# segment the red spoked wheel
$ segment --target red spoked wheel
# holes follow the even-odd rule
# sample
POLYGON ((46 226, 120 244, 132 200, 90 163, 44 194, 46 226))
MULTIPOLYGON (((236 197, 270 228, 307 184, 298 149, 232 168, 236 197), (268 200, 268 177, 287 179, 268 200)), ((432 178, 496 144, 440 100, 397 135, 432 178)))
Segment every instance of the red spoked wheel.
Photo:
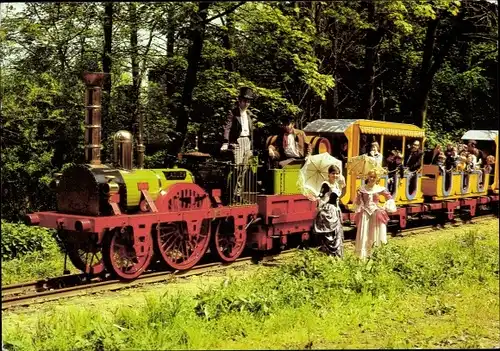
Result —
POLYGON ((83 239, 79 239, 75 238, 75 235, 68 231, 59 234, 67 253, 68 257, 75 268, 92 275, 97 275, 103 272, 105 268, 102 253, 102 248, 96 242, 96 238, 90 237, 83 239))
POLYGON ((216 257, 225 262, 233 262, 242 254, 246 244, 247 234, 245 229, 235 230, 236 229, 233 216, 225 219, 220 219, 216 226, 210 248, 211 252, 216 255, 216 257))
POLYGON ((158 197, 155 203, 160 212, 182 212, 187 211, 207 209, 211 207, 209 195, 197 184, 185 183, 178 183, 169 187, 166 193, 164 193, 158 197))
POLYGON ((198 233, 190 233, 186 222, 181 222, 163 223, 157 228, 155 236, 155 250, 165 264, 170 268, 178 270, 186 270, 196 265, 207 251, 210 239, 210 219, 205 219, 201 222, 201 226, 198 233))
POLYGON ((133 231, 130 227, 122 230, 118 229, 114 230, 107 235, 103 248, 104 256, 104 261, 109 272, 118 277, 125 280, 131 280, 136 278, 142 274, 148 267, 151 261, 153 254, 153 247, 151 235, 149 233, 135 241, 133 231))

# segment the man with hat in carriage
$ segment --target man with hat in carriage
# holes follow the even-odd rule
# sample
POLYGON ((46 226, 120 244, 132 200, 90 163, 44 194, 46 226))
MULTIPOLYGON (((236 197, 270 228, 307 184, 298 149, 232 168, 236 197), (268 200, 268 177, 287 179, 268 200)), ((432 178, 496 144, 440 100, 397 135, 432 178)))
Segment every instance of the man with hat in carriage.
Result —
POLYGON ((286 117, 282 119, 282 133, 279 134, 274 145, 269 145, 268 151, 271 165, 274 168, 278 168, 277 166, 283 167, 297 159, 304 159, 312 150, 311 145, 307 145, 305 139, 306 136, 304 131, 295 128, 295 123, 292 117, 286 117))
POLYGON ((236 202, 240 200, 244 176, 248 167, 248 161, 252 155, 253 143, 253 123, 252 118, 255 116, 247 109, 254 98, 253 91, 247 87, 241 87, 236 106, 229 111, 224 129, 224 143, 221 148, 221 151, 232 151, 237 171, 236 186, 234 194, 236 202))

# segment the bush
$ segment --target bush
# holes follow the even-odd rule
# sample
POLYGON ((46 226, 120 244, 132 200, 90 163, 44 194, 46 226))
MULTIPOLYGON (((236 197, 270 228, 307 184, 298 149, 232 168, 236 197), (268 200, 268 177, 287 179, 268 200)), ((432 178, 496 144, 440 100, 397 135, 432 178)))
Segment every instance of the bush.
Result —
POLYGON ((1 221, 2 229, 1 241, 2 249, 2 260, 8 260, 30 253, 38 251, 51 251, 58 250, 58 245, 55 236, 55 231, 39 227, 33 227, 22 224, 10 223, 3 220, 1 221))

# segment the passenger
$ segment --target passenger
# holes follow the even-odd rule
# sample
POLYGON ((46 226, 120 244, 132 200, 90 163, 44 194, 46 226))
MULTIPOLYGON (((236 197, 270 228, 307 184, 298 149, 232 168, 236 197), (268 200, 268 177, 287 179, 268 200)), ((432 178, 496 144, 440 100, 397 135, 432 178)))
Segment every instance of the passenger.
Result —
POLYGON ((474 169, 479 169, 483 163, 483 161, 482 154, 484 157, 484 153, 482 153, 479 149, 475 148, 474 149, 472 153, 473 157, 474 169))
POLYGON ((382 167, 382 155, 379 151, 380 148, 378 142, 375 141, 371 143, 370 148, 368 155, 369 156, 375 160, 378 166, 382 167))
POLYGON ((388 168, 394 163, 394 159, 397 151, 393 150, 391 151, 390 151, 385 160, 383 164, 383 166, 388 168))
MULTIPOLYGON (((432 153, 432 156, 429 163, 427 164, 437 164, 438 160, 438 158, 441 154, 442 153, 441 149, 441 145, 437 144, 432 153)), ((444 156, 444 153, 443 154, 444 156)))
POLYGON ((457 167, 458 159, 457 147, 452 147, 450 153, 448 154, 445 153, 446 157, 446 162, 445 166, 447 170, 451 170, 456 168, 457 167))
POLYGON ((310 200, 318 200, 318 212, 313 225, 313 232, 321 236, 323 248, 328 254, 339 257, 343 257, 343 243, 344 237, 342 223, 342 213, 339 204, 339 199, 345 186, 345 180, 337 166, 333 165, 328 168, 328 181, 323 182, 321 186, 320 193, 317 198, 311 197, 310 200))
POLYGON ((468 155, 467 153, 466 164, 465 170, 468 172, 472 172, 475 168, 475 156, 471 153, 469 153, 468 155))
MULTIPOLYGON (((290 118, 283 119, 282 128, 282 132, 278 137, 276 141, 276 146, 270 145, 268 150, 271 163, 275 169, 278 165, 282 167, 297 159, 302 159, 306 157, 305 150, 305 132, 294 128, 294 121, 290 118)), ((309 146, 306 152, 309 154, 312 148, 309 146)))
POLYGON ((484 168, 485 173, 487 173, 494 174, 495 166, 495 158, 493 155, 489 155, 486 159, 486 164, 484 168))
POLYGON ((361 136, 360 145, 359 155, 367 154, 369 152, 368 147, 367 135, 366 134, 362 134, 361 136))
POLYGON ((348 160, 348 142, 346 141, 341 144, 339 155, 339 158, 343 165, 346 165, 348 160))
POLYGON ((230 149, 233 153, 237 170, 235 194, 235 201, 239 202, 243 185, 243 179, 248 167, 248 162, 252 154, 253 126, 252 118, 254 117, 252 112, 247 109, 254 98, 253 91, 249 88, 244 87, 240 89, 237 106, 229 111, 226 123, 224 129, 224 143, 221 148, 221 152, 230 149))
POLYGON ((409 170, 410 172, 414 172, 420 169, 423 155, 422 151, 420 149, 420 142, 417 140, 415 140, 412 145, 409 156, 406 160, 405 165, 409 170))
POLYGON ((475 157, 476 164, 484 164, 485 162, 486 157, 485 153, 481 150, 477 148, 477 142, 474 140, 470 140, 468 146, 468 152, 474 155, 475 157))
POLYGON ((452 151, 454 147, 454 145, 450 143, 448 143, 445 151, 445 155, 447 158, 450 154, 451 156, 452 151))
POLYGON ((436 165, 438 166, 441 175, 444 175, 446 170, 445 168, 446 166, 446 157, 444 153, 442 152, 438 155, 436 165))
POLYGON ((460 172, 466 170, 467 162, 467 152, 465 151, 461 151, 457 159, 457 171, 460 172))
POLYGON ((388 190, 393 194, 395 189, 396 183, 396 176, 399 171, 399 179, 403 178, 404 174, 404 168, 402 164, 402 154, 397 150, 393 150, 387 158, 388 180, 388 190))
POLYGON ((379 178, 379 170, 373 169, 367 173, 368 181, 366 185, 362 185, 357 191, 357 195, 355 200, 356 210, 355 221, 357 229, 355 248, 355 253, 363 259, 370 255, 372 247, 378 246, 382 243, 387 243, 387 225, 389 218, 387 212, 396 212, 397 210, 395 203, 387 189, 381 186, 377 185, 379 178), (379 207, 379 198, 382 194, 386 200, 384 207, 379 207))

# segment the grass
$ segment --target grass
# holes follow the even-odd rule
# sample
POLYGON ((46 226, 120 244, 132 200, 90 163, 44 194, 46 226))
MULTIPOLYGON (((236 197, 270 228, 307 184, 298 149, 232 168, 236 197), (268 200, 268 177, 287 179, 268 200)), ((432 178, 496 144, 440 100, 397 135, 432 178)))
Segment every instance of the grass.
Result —
MULTIPOLYGON (((62 274, 64 269, 64 254, 56 247, 53 249, 42 251, 37 251, 26 254, 10 260, 3 261, 1 273, 2 281, 2 286, 12 284, 42 279, 44 278, 57 276, 62 274)), ((68 261, 67 268, 73 273, 80 272, 68 261)))
POLYGON ((6 348, 19 350, 168 349, 238 349, 357 348, 489 348, 499 346, 499 276, 498 221, 475 225, 474 230, 452 229, 430 234, 392 240, 364 264, 348 253, 342 261, 327 257, 313 250, 301 253, 281 266, 247 268, 246 274, 236 271, 225 276, 200 277, 168 286, 159 285, 93 297, 73 299, 31 308, 4 312, 2 336, 6 348))

